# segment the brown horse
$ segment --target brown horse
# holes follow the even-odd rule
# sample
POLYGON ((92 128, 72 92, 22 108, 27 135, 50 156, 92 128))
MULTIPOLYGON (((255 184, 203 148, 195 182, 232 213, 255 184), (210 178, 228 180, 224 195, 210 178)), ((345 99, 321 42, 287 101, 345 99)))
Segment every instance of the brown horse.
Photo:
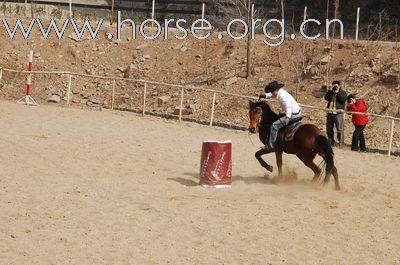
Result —
MULTIPOLYGON (((318 127, 312 124, 304 124, 300 123, 294 124, 289 123, 287 127, 281 129, 278 134, 275 151, 276 158, 278 169, 278 177, 282 177, 282 156, 283 152, 296 155, 306 166, 313 170, 314 174, 313 181, 318 181, 322 171, 313 161, 318 153, 326 161, 326 166, 324 184, 328 183, 331 175, 333 174, 335 181, 335 189, 339 190, 340 188, 337 169, 334 164, 334 154, 331 146, 328 140, 322 133, 318 127)), ((253 133, 259 132, 259 138, 263 144, 267 143, 269 138, 270 126, 280 117, 274 112, 273 112, 267 102, 263 101, 251 102, 250 100, 249 109, 250 122, 249 131, 253 133)), ((271 152, 265 149, 261 149, 255 153, 255 156, 262 166, 271 172, 274 168, 264 161, 261 156, 271 152)))

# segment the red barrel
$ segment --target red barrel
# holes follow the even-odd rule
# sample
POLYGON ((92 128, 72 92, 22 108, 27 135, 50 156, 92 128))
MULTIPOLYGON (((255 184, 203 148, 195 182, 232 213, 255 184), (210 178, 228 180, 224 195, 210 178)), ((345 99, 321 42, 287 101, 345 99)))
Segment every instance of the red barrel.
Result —
POLYGON ((217 187, 230 186, 232 182, 231 172, 232 168, 231 154, 232 152, 232 145, 231 141, 203 141, 202 148, 202 153, 200 167, 200 184, 204 186, 210 186, 217 187))

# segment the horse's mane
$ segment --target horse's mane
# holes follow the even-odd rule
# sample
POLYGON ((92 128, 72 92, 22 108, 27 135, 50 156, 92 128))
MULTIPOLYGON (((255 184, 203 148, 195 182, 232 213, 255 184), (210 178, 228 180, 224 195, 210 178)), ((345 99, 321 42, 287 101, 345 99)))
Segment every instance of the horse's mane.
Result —
POLYGON ((260 125, 270 125, 274 122, 279 118, 278 114, 277 114, 274 112, 266 101, 258 101, 254 102, 250 102, 250 109, 258 108, 258 107, 262 109, 262 120, 260 121, 260 125))

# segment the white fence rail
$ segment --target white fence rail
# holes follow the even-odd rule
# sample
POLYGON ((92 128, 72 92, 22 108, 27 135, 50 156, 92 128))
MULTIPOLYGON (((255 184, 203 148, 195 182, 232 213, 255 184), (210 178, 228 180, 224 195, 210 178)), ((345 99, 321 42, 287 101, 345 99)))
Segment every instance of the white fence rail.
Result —
MULTIPOLYGON (((182 114, 184 95, 184 91, 189 89, 194 90, 205 91, 213 94, 211 106, 210 121, 209 125, 212 127, 214 118, 215 104, 217 94, 219 94, 246 99, 257 100, 258 98, 251 96, 244 95, 222 91, 197 87, 190 85, 180 85, 162 82, 148 80, 117 77, 93 75, 63 71, 31 71, 17 70, 0 67, 0 83, 2 79, 3 72, 33 74, 44 74, 67 75, 68 79, 67 96, 67 105, 70 105, 70 95, 72 84, 72 76, 77 76, 100 79, 112 80, 112 90, 111 109, 114 109, 115 91, 115 84, 116 80, 130 81, 136 83, 143 83, 144 87, 143 92, 143 96, 142 115, 145 116, 146 106, 147 85, 149 84, 165 86, 181 90, 180 99, 179 122, 182 120, 182 114)), ((388 137, 388 157, 390 157, 392 152, 393 136, 394 135, 395 121, 400 121, 400 118, 390 116, 371 113, 365 113, 353 112, 341 110, 337 110, 338 113, 351 114, 365 114, 371 117, 377 117, 383 119, 391 120, 390 127, 390 133, 388 137)), ((327 112, 331 110, 328 109, 304 104, 298 104, 305 109, 310 109, 327 112)))

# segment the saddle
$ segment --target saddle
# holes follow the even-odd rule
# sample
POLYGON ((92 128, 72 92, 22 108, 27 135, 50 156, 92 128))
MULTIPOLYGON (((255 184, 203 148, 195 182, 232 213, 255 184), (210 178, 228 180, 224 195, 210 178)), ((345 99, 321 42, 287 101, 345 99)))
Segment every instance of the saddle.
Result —
POLYGON ((300 122, 302 119, 302 117, 298 117, 290 121, 288 125, 282 128, 278 131, 278 137, 281 142, 289 142, 293 140, 295 134, 298 130, 298 129, 304 124, 300 122))

